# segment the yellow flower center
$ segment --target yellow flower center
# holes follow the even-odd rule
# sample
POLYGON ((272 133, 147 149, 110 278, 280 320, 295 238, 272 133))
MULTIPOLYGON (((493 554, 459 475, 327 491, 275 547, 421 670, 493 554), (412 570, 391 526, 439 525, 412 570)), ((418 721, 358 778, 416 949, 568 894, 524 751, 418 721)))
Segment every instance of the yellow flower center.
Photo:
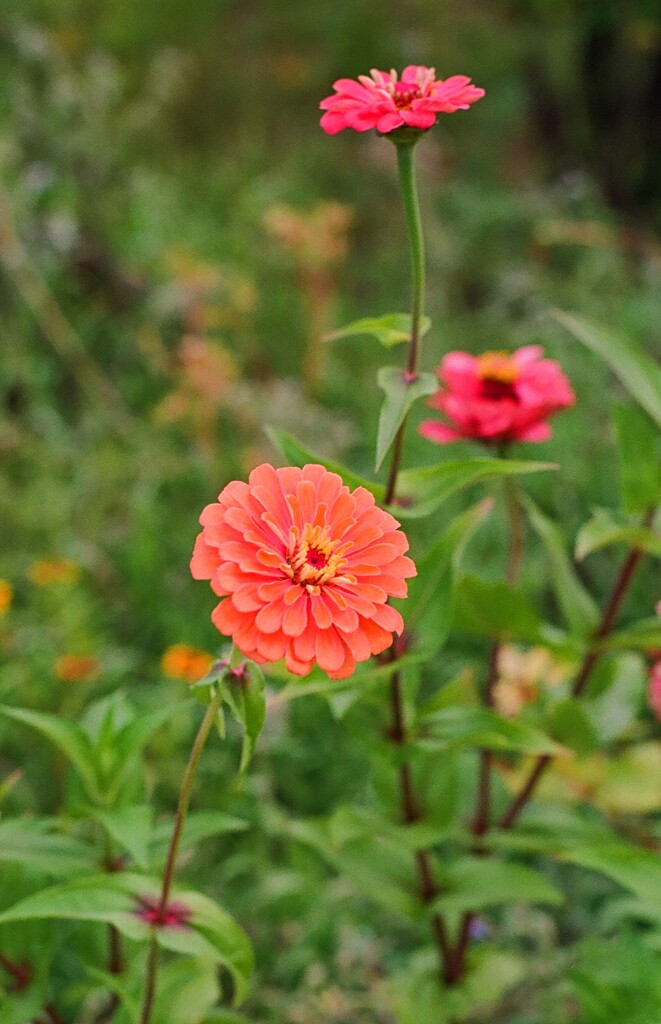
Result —
POLYGON ((512 357, 506 351, 488 351, 477 358, 477 374, 481 382, 482 397, 494 400, 505 398, 517 399, 516 392, 514 386, 519 374, 518 368, 512 357))
POLYGON ((290 529, 290 541, 286 561, 293 581, 305 587, 311 592, 315 592, 321 586, 338 577, 348 561, 343 557, 351 544, 340 544, 329 537, 328 528, 306 524, 301 534, 295 526, 290 529))

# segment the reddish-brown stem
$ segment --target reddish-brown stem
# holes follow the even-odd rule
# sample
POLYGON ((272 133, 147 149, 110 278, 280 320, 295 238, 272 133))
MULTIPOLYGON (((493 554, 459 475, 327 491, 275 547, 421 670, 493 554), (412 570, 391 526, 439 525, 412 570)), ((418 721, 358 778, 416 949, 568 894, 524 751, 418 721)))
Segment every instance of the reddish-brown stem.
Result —
MULTIPOLYGON (((600 623, 592 638, 596 641, 605 638, 611 631, 631 581, 644 553, 641 548, 634 548, 629 553, 623 564, 617 577, 603 613, 600 623)), ((498 828, 506 830, 512 827, 530 799, 541 777, 552 760, 551 756, 545 755, 538 758, 521 790, 504 813, 498 823, 498 828)), ((595 665, 601 658, 603 652, 595 648, 586 653, 572 688, 572 696, 577 697, 581 695, 585 688, 595 665)), ((641 525, 648 529, 654 519, 655 509, 651 508, 646 514, 641 525)))
POLYGON ((32 968, 30 964, 14 962, 2 954, 0 954, 0 966, 12 977, 14 991, 22 991, 29 983, 32 977, 32 968))
MULTIPOLYGON (((394 669, 390 681, 391 709, 392 718, 390 737, 395 744, 402 745, 406 740, 406 730, 401 677, 398 671, 394 669)), ((432 918, 432 927, 438 948, 440 972, 443 979, 447 984, 452 984, 456 979, 453 974, 453 953, 442 917, 435 913, 432 918)), ((407 824, 412 824, 419 820, 419 812, 415 801, 411 768, 407 761, 399 766, 400 796, 401 810, 403 821, 407 824)), ((439 893, 433 874, 431 860, 428 850, 421 849, 414 852, 419 881, 421 898, 424 904, 430 904, 439 893)))
POLYGON ((65 1024, 64 1020, 59 1014, 53 1005, 49 1003, 44 1007, 44 1011, 48 1019, 53 1024, 65 1024))

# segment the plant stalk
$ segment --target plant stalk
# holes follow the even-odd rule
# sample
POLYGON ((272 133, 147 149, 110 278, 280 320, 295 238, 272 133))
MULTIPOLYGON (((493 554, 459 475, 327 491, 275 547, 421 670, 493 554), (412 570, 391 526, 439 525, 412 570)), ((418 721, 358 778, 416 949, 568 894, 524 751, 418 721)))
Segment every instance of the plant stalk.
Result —
POLYGON ((190 800, 192 787, 201 755, 221 702, 222 696, 218 690, 213 696, 202 721, 192 747, 188 763, 182 781, 176 814, 166 860, 158 909, 158 920, 153 929, 148 955, 145 982, 145 991, 140 1024, 149 1024, 152 1013, 158 967, 158 957, 157 930, 165 916, 175 871, 178 848, 190 800))
MULTIPOLYGON (((396 147, 400 193, 407 227, 411 259, 412 300, 411 311, 411 328, 406 371, 407 379, 413 382, 416 378, 419 364, 420 346, 420 329, 424 309, 425 287, 425 257, 423 233, 414 168, 414 142, 397 142, 396 147)), ((384 500, 384 504, 392 504, 395 497, 397 480, 401 461, 407 416, 399 427, 393 445, 393 452, 384 500)))

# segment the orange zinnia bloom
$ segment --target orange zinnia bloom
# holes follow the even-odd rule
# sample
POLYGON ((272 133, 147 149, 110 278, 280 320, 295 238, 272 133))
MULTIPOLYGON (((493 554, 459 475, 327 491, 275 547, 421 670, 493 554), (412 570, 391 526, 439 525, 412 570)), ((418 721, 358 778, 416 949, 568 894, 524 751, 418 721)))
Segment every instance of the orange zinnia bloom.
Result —
POLYGON ((0 579, 0 615, 4 615, 8 610, 11 604, 13 596, 13 587, 9 582, 3 579, 0 579))
POLYGON ((190 569, 195 579, 210 579, 213 592, 224 598, 212 613, 212 622, 248 657, 261 663, 285 659, 289 672, 305 676, 316 663, 335 680, 353 674, 355 664, 387 649, 404 627, 400 613, 386 603, 389 597, 406 597, 406 578, 416 574, 414 563, 405 554, 409 545, 395 518, 375 505, 374 496, 362 486, 351 492, 339 476, 316 464, 276 469, 267 463, 253 470, 247 483, 235 481, 227 485, 216 502, 206 507, 199 518, 204 528, 196 542, 190 569))
POLYGON ((60 681, 65 682, 88 681, 96 676, 100 668, 100 664, 97 658, 93 656, 70 654, 60 656, 55 662, 55 674, 60 681))
POLYGON ((161 668, 166 675, 174 679, 179 679, 191 683, 195 683, 208 672, 213 662, 212 656, 206 652, 186 644, 175 644, 168 648, 164 653, 161 659, 161 668))

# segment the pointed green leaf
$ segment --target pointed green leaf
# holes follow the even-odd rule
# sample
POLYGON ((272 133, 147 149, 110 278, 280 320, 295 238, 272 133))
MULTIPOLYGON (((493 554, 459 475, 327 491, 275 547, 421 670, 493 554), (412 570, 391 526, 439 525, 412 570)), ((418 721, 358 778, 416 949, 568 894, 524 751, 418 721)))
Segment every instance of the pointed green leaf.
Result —
POLYGON ((630 341, 599 325, 595 325, 583 318, 556 309, 551 311, 552 317, 570 333, 606 362, 639 405, 650 415, 659 427, 661 427, 661 369, 656 361, 639 349, 630 341))
POLYGON ((434 394, 438 387, 438 379, 431 373, 421 373, 411 378, 399 367, 387 366, 378 370, 377 379, 379 387, 385 392, 385 396, 379 418, 377 437, 375 470, 378 471, 395 438, 397 432, 417 398, 434 394))
POLYGON ((149 868, 149 847, 153 832, 154 816, 153 808, 146 805, 137 805, 112 810, 98 809, 91 809, 91 813, 103 826, 111 838, 125 851, 130 855, 140 869, 145 869, 149 868))
POLYGON ((278 449, 289 465, 301 467, 309 463, 320 464, 330 471, 338 474, 349 488, 363 487, 370 491, 379 501, 383 496, 386 490, 383 486, 360 476, 336 461, 325 458, 313 452, 300 443, 293 435, 274 427, 267 427, 266 432, 273 443, 278 449))
POLYGON ((478 457, 476 458, 445 462, 426 467, 402 471, 398 476, 397 501, 395 511, 398 518, 416 518, 428 515, 437 510, 444 500, 458 490, 493 478, 557 469, 557 464, 550 463, 478 457))
POLYGON ((657 852, 653 852, 629 845, 623 841, 614 840, 610 843, 602 843, 569 849, 563 854, 564 859, 607 876, 645 901, 650 908, 661 911, 661 860, 657 852))
POLYGON ((505 718, 488 709, 468 706, 442 708, 422 714, 419 720, 420 742, 423 746, 444 748, 459 747, 477 747, 501 751, 515 751, 520 753, 558 755, 566 754, 567 750, 539 729, 517 721, 505 718))
POLYGON ((96 753, 86 732, 77 724, 49 713, 5 706, 0 706, 0 714, 33 728, 52 742, 78 770, 84 783, 89 796, 96 803, 100 798, 96 753))
MULTIPOLYGON (((217 811, 192 811, 187 814, 179 844, 181 854, 205 839, 215 836, 244 831, 249 828, 249 822, 245 820, 217 811)), ((172 821, 158 823, 153 830, 153 839, 150 859, 157 866, 164 864, 172 831, 172 821)))
POLYGON ((600 741, 594 726, 591 721, 581 700, 572 698, 553 703, 551 707, 545 723, 549 733, 558 741, 580 755, 586 755, 598 749, 600 741))
MULTIPOLYGON (((39 919, 53 919, 101 922, 114 925, 122 934, 135 941, 147 941, 155 930, 137 914, 141 901, 146 897, 152 900, 159 898, 161 885, 159 880, 128 873, 91 876, 64 885, 54 886, 28 896, 0 914, 0 924, 39 919)), ((187 924, 175 927, 166 926, 156 929, 157 943, 165 949, 197 957, 212 957, 229 969, 235 981, 235 1003, 244 997, 253 964, 252 948, 246 935, 237 923, 222 907, 199 893, 174 889, 170 900, 182 902, 192 913, 187 924)))
POLYGON ((24 820, 15 819, 0 821, 0 862, 10 862, 41 871, 54 877, 69 876, 98 867, 96 852, 73 838, 54 833, 55 822, 49 819, 24 820))
POLYGON ((658 427, 643 410, 634 405, 621 403, 615 406, 614 415, 618 449, 623 509, 628 513, 643 513, 661 502, 661 461, 660 444, 661 438, 658 427))
MULTIPOLYGON (((378 317, 362 318, 324 336, 323 341, 332 341, 349 337, 368 335, 374 337, 386 348, 391 348, 398 344, 410 342, 411 329, 411 314, 395 313, 378 317)), ((431 325, 429 317, 423 316, 420 323, 420 337, 424 337, 431 325)))
POLYGON ((522 500, 532 526, 544 544, 550 563, 551 579, 556 597, 564 618, 572 632, 582 637, 590 636, 595 629, 600 617, 599 609, 576 573, 566 549, 564 537, 560 529, 546 516, 540 510, 528 495, 524 495, 522 500))
POLYGON ((630 650, 653 651, 661 649, 661 617, 656 617, 642 620, 629 626, 625 629, 616 631, 603 638, 598 639, 597 645, 599 649, 614 650, 630 650))
POLYGON ((576 559, 581 560, 596 550, 615 544, 621 544, 661 557, 661 535, 653 530, 638 526, 633 526, 619 522, 606 509, 596 509, 588 522, 581 527, 576 538, 576 559))
POLYGON ((462 857, 444 870, 441 880, 442 894, 437 897, 429 907, 433 913, 457 913, 469 910, 481 910, 482 908, 504 903, 530 902, 557 905, 565 901, 563 894, 540 872, 521 864, 480 857, 462 857))

